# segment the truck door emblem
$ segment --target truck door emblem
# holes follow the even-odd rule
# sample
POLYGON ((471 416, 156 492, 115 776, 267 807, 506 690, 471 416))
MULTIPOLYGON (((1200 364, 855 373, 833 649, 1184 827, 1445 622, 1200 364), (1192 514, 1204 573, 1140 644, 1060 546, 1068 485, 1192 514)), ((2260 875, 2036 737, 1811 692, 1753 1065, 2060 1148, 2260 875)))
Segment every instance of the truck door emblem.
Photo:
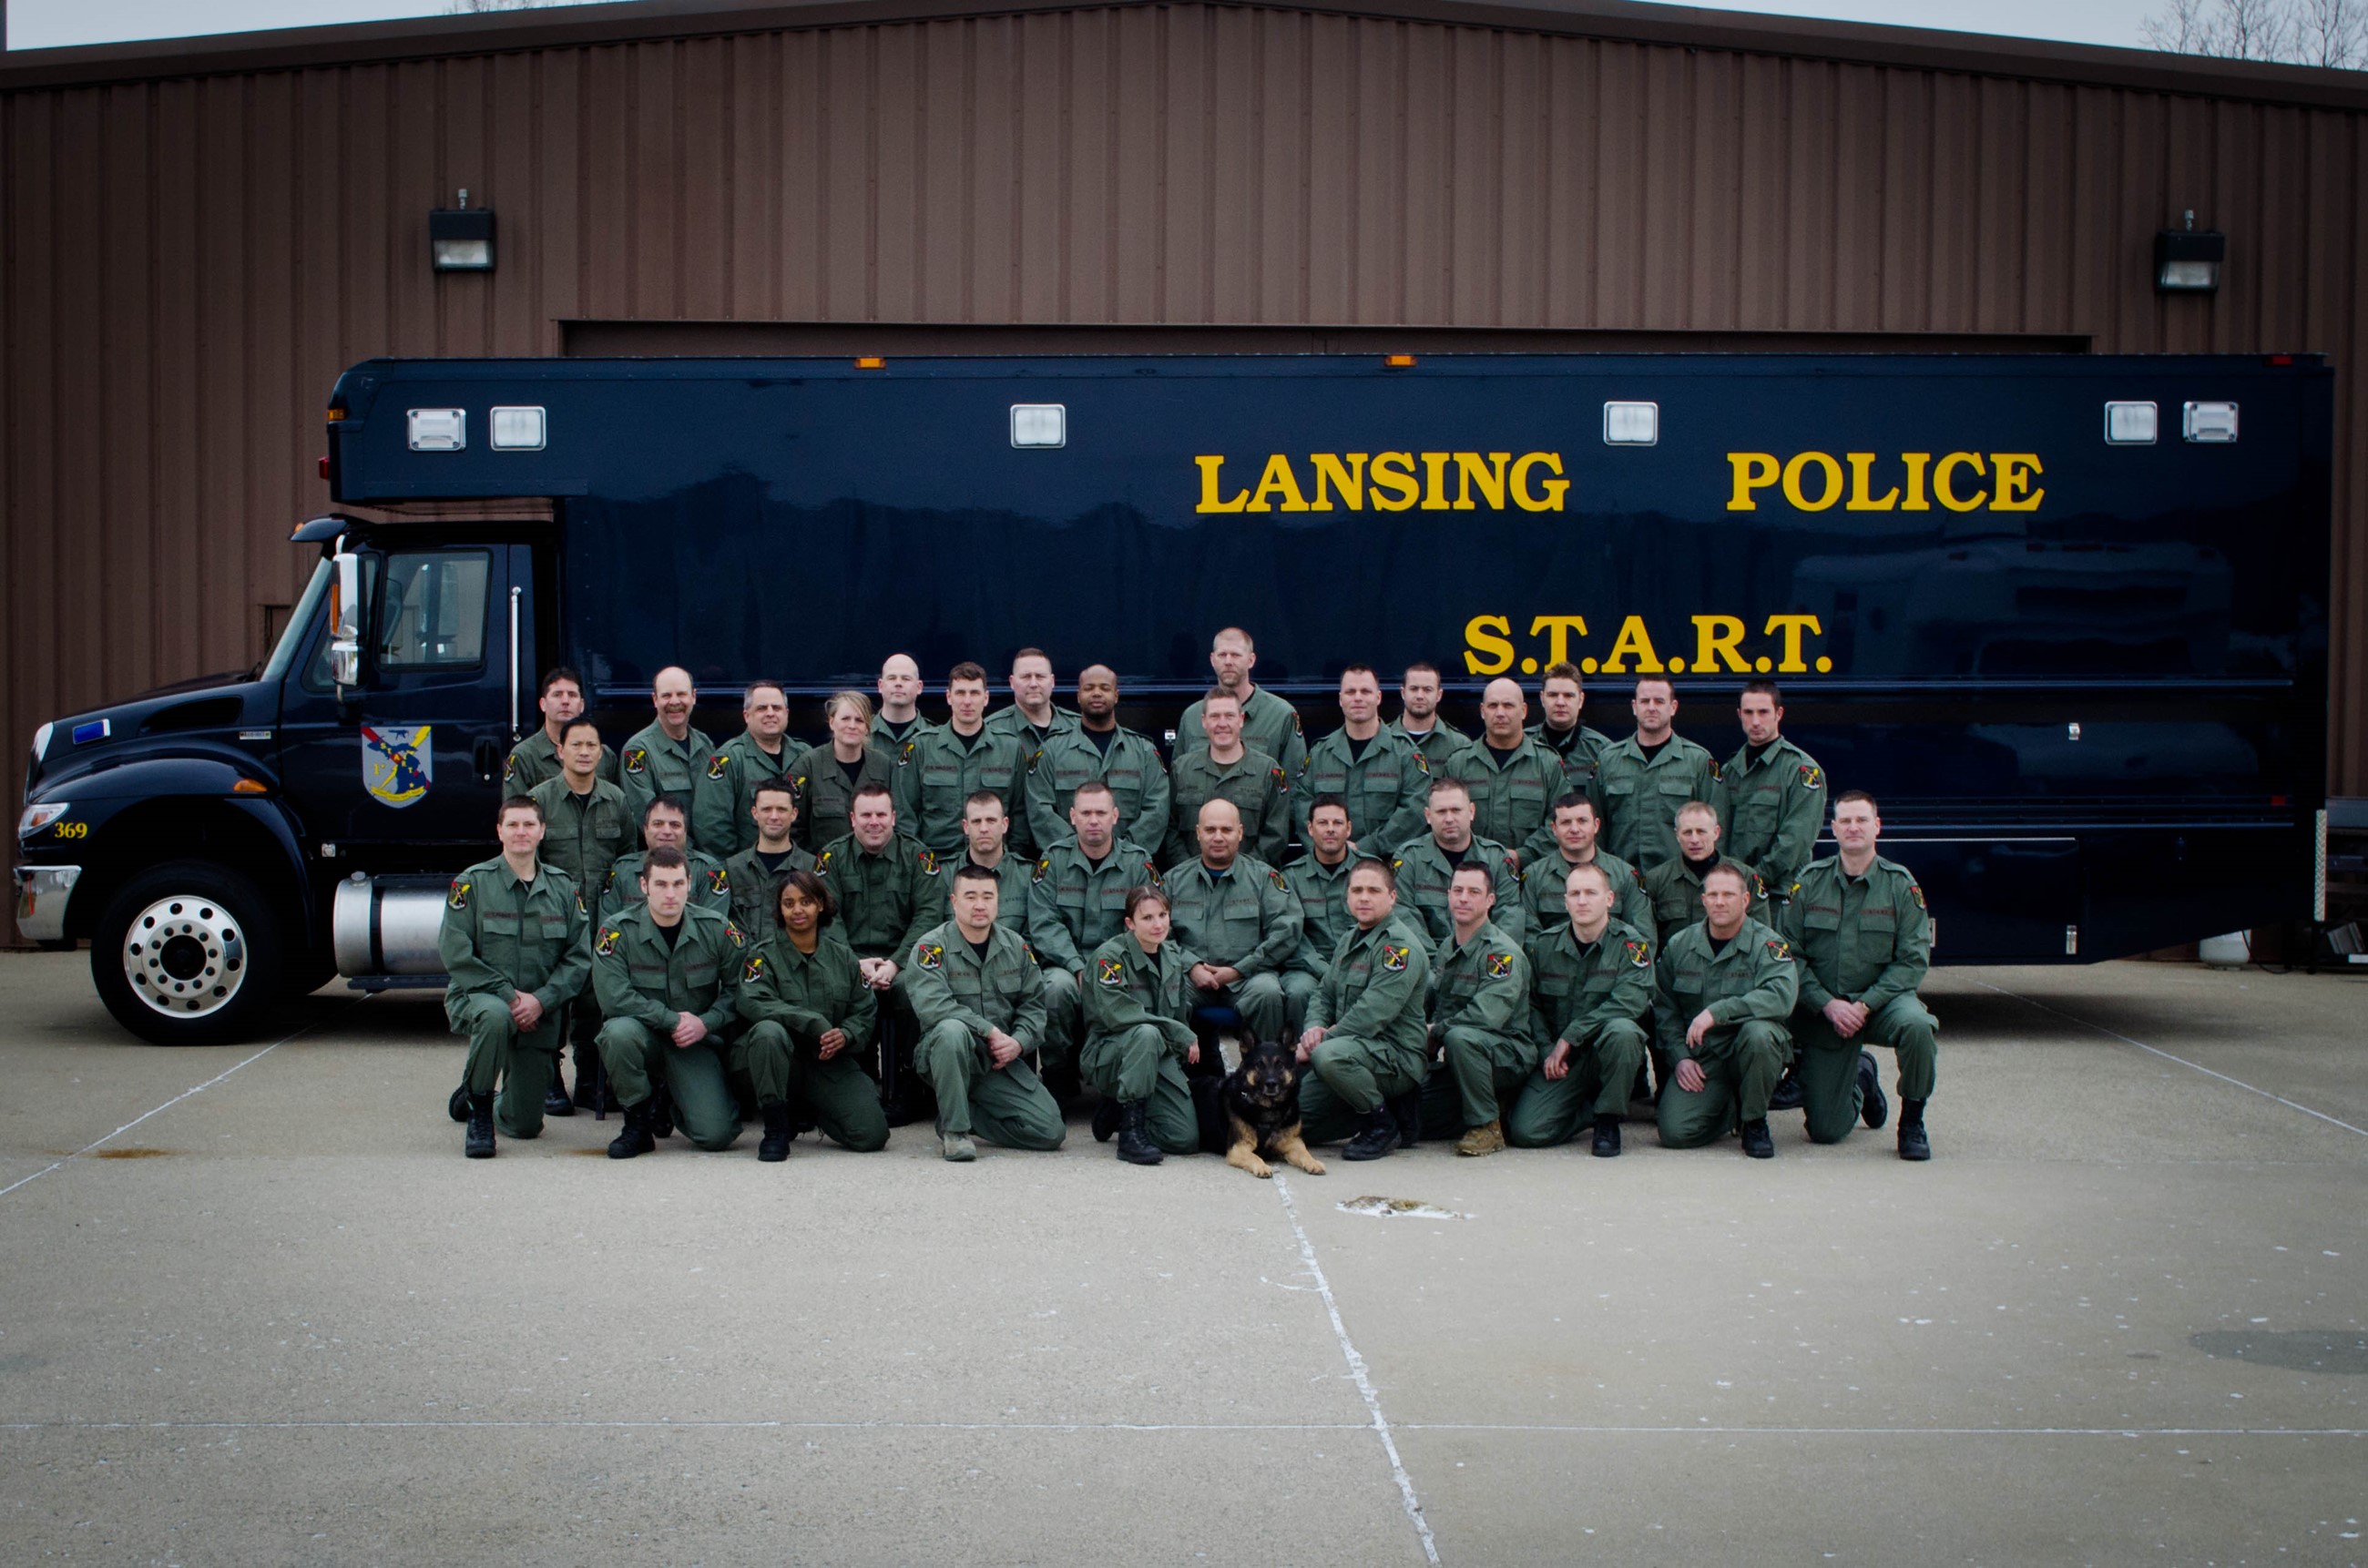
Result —
POLYGON ((361 732, 363 783, 370 795, 396 810, 410 806, 424 797, 432 784, 431 725, 401 728, 363 726, 361 732))

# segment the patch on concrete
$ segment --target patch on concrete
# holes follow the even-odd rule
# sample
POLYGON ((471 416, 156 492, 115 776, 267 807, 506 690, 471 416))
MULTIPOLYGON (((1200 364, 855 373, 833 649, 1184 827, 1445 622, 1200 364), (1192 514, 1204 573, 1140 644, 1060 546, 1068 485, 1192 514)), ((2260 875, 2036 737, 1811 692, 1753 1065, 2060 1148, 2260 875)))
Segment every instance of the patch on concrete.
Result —
POLYGON ((1377 1217, 1408 1217, 1444 1220, 1459 1220, 1466 1216, 1416 1199, 1367 1195, 1338 1203, 1336 1207, 1343 1212, 1377 1217))
POLYGON ((2203 1331, 2191 1336, 2190 1343, 2208 1355, 2294 1370, 2347 1375, 2368 1375, 2368 1335, 2353 1332, 2299 1330, 2276 1333, 2255 1330, 2203 1331))
POLYGON ((91 1157, 103 1160, 133 1160, 172 1156, 178 1152, 158 1148, 135 1146, 97 1151, 91 1157))

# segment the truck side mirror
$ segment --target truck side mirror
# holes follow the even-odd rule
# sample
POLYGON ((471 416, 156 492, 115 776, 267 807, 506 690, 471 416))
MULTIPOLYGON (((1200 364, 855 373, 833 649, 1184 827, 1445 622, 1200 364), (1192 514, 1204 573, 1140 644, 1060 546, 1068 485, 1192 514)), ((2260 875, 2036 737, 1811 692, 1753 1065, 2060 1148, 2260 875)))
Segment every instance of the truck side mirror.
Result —
POLYGON ((360 684, 361 571, 359 555, 343 551, 333 557, 335 577, 331 605, 331 640, 328 652, 330 671, 335 684, 342 690, 360 684))

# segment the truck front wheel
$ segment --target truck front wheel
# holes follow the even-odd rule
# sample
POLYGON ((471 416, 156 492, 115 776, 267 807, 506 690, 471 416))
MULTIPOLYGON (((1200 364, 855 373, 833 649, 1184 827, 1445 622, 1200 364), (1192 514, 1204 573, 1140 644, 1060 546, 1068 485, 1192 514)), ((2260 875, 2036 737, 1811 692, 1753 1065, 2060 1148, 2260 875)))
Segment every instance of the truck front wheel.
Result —
POLYGON ((222 1044, 251 1036, 279 1003, 285 959, 281 924, 267 900, 247 879, 219 865, 188 860, 158 866, 131 880, 107 905, 91 937, 95 987, 116 1019, 138 1037, 157 1044, 222 1044))

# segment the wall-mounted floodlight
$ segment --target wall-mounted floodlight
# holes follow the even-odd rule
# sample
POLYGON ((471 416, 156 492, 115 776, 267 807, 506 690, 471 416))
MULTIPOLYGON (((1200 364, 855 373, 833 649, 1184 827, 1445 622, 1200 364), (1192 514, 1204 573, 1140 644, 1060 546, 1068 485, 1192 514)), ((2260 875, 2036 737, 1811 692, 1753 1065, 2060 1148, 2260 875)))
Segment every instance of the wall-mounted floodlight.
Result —
POLYGON ((466 271, 489 272, 495 268, 495 217, 491 209, 468 207, 468 190, 461 189, 457 208, 432 210, 428 218, 432 268, 438 272, 466 271))
POLYGON ((2161 230, 2155 238, 2155 287, 2158 292, 2213 293, 2217 290, 2226 248, 2226 235, 2214 231, 2195 231, 2193 210, 2185 211, 2185 230, 2161 230))

